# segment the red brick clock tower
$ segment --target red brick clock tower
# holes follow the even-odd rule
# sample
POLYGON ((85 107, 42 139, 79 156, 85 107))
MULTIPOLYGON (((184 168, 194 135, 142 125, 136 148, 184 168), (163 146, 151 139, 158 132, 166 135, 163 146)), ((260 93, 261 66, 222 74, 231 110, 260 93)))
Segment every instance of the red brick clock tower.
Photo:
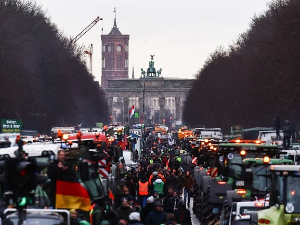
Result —
POLYGON ((114 20, 114 24, 112 29, 108 35, 101 35, 102 45, 102 68, 101 87, 105 89, 108 87, 108 79, 113 79, 128 78, 129 57, 129 35, 122 35, 117 26, 116 21, 116 17, 114 20))

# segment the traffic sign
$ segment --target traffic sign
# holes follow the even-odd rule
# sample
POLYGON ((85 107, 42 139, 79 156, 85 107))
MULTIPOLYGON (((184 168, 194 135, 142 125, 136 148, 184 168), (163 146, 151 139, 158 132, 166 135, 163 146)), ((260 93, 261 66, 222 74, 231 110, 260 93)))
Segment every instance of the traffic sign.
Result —
POLYGON ((22 120, 18 119, 1 119, 1 133, 21 133, 22 129, 22 120))

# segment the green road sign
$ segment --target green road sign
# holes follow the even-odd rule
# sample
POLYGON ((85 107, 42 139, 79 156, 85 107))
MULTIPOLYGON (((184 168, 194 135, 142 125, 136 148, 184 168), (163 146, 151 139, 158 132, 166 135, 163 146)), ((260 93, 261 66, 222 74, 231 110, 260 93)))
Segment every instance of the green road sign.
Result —
POLYGON ((98 122, 97 124, 96 122, 96 127, 99 128, 103 128, 103 123, 102 122, 98 122))
POLYGON ((134 118, 139 118, 139 116, 138 112, 135 112, 134 114, 134 118))
POLYGON ((22 120, 16 119, 1 119, 1 133, 21 133, 22 129, 22 120))

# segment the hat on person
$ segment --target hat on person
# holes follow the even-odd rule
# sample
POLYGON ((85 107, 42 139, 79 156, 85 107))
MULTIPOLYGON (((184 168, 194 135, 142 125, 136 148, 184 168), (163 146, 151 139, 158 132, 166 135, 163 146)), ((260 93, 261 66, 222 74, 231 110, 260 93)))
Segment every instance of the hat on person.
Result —
POLYGON ((125 179, 123 178, 121 179, 120 179, 119 183, 125 183, 125 179))
POLYGON ((128 198, 124 197, 121 199, 121 202, 126 201, 128 201, 128 198))
POLYGON ((128 201, 131 202, 129 201, 134 201, 134 198, 130 195, 128 195, 127 198, 128 201))
POLYGON ((149 203, 153 203, 154 202, 154 198, 155 197, 151 196, 147 198, 147 202, 149 203))
POLYGON ((129 219, 130 220, 134 220, 139 221, 140 219, 140 213, 136 212, 132 212, 131 214, 130 212, 129 219))
POLYGON ((134 200, 134 204, 140 204, 139 200, 135 199, 137 200, 134 200))
POLYGON ((70 214, 76 213, 77 215, 77 211, 74 209, 72 209, 68 212, 70 212, 70 214))
POLYGON ((160 202, 159 201, 155 202, 154 206, 157 207, 158 206, 162 206, 164 205, 160 202))
POLYGON ((156 192, 158 195, 158 191, 154 190, 153 190, 152 194, 154 195, 156 192))
POLYGON ((174 190, 174 192, 176 192, 178 196, 179 192, 178 190, 174 190))
POLYGON ((157 175, 159 174, 155 171, 151 174, 153 175, 157 175))

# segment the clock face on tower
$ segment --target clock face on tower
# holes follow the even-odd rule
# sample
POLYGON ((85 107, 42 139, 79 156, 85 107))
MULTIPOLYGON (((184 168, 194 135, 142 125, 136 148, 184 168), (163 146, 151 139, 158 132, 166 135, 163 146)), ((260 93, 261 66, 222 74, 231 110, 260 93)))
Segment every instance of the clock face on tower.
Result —
POLYGON ((108 46, 108 51, 111 52, 111 46, 108 46))
POLYGON ((116 45, 116 50, 117 52, 121 52, 122 48, 119 44, 117 47, 116 45))

